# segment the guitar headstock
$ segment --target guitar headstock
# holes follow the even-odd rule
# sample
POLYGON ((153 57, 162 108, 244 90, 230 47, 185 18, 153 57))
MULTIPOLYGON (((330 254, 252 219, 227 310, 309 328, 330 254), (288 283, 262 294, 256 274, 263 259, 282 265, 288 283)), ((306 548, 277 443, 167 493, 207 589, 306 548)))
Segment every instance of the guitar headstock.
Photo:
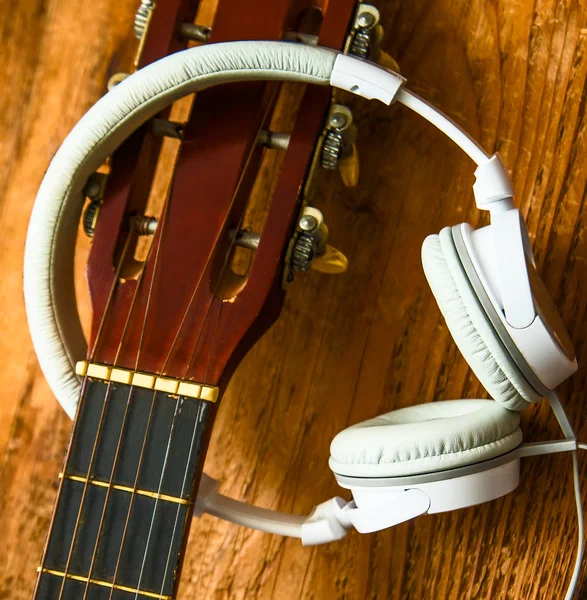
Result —
MULTIPOLYGON (((142 122, 140 113, 131 124, 144 122, 112 155, 113 143, 91 163, 79 161, 87 169, 78 177, 76 193, 96 165, 108 155, 107 164, 87 179, 84 192, 90 199, 84 214, 84 227, 93 240, 86 269, 93 312, 87 360, 78 363, 77 374, 83 376, 79 398, 79 380, 65 370, 81 345, 55 344, 64 356, 45 359, 67 402, 79 400, 72 433, 58 487, 58 497, 37 578, 34 598, 78 597, 100 587, 134 592, 136 596, 175 597, 188 531, 219 397, 244 354, 277 318, 293 273, 313 266, 330 273, 345 269, 345 258, 326 246, 327 231, 321 212, 309 205, 309 190, 318 167, 335 168, 353 156, 354 130, 350 113, 334 101, 329 87, 242 81, 200 91, 190 108, 182 98, 183 116, 177 104, 142 122), (276 173, 268 185, 267 171, 276 173)), ((361 32, 359 8, 353 14, 353 1, 301 0, 260 0, 245 33, 250 40, 282 39, 342 48, 361 32)), ((138 67, 187 45, 189 36, 202 34, 202 27, 192 24, 196 2, 176 0, 158 6, 144 0, 144 25, 134 63, 138 67)), ((133 94, 141 87, 160 97, 160 86, 177 86, 175 75, 186 76, 184 55, 167 58, 179 70, 150 68, 124 87, 104 102, 129 107, 120 97, 139 101, 134 108, 163 105, 133 94)), ((251 9, 234 0, 224 0, 218 7, 208 41, 228 41, 242 39, 242 22, 251 9)), ((256 76, 255 52, 263 61, 275 53, 287 59, 291 46, 232 45, 235 60, 251 55, 242 68, 256 76)), ((107 124, 86 115, 91 130, 111 132, 128 120, 109 107, 107 124)), ((347 185, 356 181, 357 168, 340 172, 347 185)), ((202 61, 206 77, 215 76, 214 61, 202 61)), ((308 54, 335 59, 330 51, 321 49, 308 54)), ((63 183, 65 205, 74 188, 63 183)), ((292 82, 301 80, 294 66, 289 70, 292 82)), ((52 344, 51 336, 43 335, 39 347, 52 344)), ((80 147, 86 148, 87 132, 82 128, 80 147)), ((201 50, 200 55, 211 57, 217 50, 201 50)), ((61 332, 54 314, 49 320, 61 332)), ((124 72, 109 81, 123 81, 124 72)), ((76 161, 62 159, 67 168, 76 161)))
MULTIPOLYGON (((145 124, 112 156, 105 195, 95 225, 87 273, 93 313, 88 359, 96 363, 182 380, 223 386, 243 355, 278 316, 283 302, 284 267, 291 261, 291 244, 303 206, 301 194, 318 141, 324 130, 330 102, 329 89, 309 87, 297 94, 296 118, 291 119, 291 106, 282 112, 280 135, 273 135, 292 85, 271 83, 243 83, 211 89, 197 95, 190 119, 176 125, 166 114, 145 124), (179 152, 166 163, 175 172, 165 197, 154 203, 151 192, 154 168, 160 160, 161 135, 178 139, 179 152), (280 171, 264 209, 255 205, 254 183, 270 152, 281 154, 280 171), (256 215, 254 236, 247 229, 249 216, 256 215)), ((276 23, 288 23, 287 27, 335 48, 343 45, 344 29, 327 18, 321 31, 323 12, 327 7, 310 2, 297 2, 276 23)), ((353 7, 348 1, 337 19, 349 23, 353 7)), ((230 21, 221 9, 214 22, 230 21)), ((276 37, 292 35, 276 29, 276 37)))

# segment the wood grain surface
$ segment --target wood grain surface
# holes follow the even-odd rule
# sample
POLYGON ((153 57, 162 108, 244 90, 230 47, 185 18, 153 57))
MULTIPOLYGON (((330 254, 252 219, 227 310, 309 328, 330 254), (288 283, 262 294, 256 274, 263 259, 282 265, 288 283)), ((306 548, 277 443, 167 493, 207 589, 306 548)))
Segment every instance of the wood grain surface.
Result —
MULTIPOLYGON (((206 466, 207 474, 222 480, 223 493, 280 510, 307 513, 317 503, 341 492, 327 467, 330 439, 345 426, 394 408, 440 399, 487 397, 455 347, 427 286, 419 259, 423 237, 462 220, 478 226, 487 219, 474 209, 471 192, 473 167, 466 157, 427 124, 401 107, 387 108, 354 99, 352 104, 359 129, 361 180, 358 189, 343 188, 338 172, 322 174, 315 202, 326 215, 332 242, 350 257, 349 273, 336 278, 312 273, 293 284, 282 317, 239 367, 220 409, 206 466)), ((585 95, 587 24, 584 1, 520 0, 390 0, 379 3, 387 35, 384 47, 398 61, 412 89, 436 104, 479 139, 487 151, 499 151, 513 174, 518 203, 525 215, 541 272, 571 331, 581 369, 560 391, 580 439, 587 440, 583 392, 586 383, 587 335, 586 135, 585 95)), ((133 0, 29 0, 20 3, 1 0, 0 45, 0 303, 0 599, 30 598, 70 425, 39 370, 27 330, 21 289, 23 248, 28 218, 37 188, 50 159, 74 123, 104 91, 106 79, 121 57, 137 2, 133 0)), ((357 598, 561 598, 570 576, 577 541, 569 456, 526 459, 519 488, 507 497, 476 508, 421 518, 375 535, 349 534, 345 541, 306 549, 298 541, 252 532, 205 516, 193 524, 179 598, 357 598)), ((526 440, 552 439, 560 434, 546 404, 524 411, 523 428, 526 440)), ((81 297, 87 243, 81 239, 77 260, 81 297)), ((581 474, 587 486, 585 457, 581 457, 581 474)))

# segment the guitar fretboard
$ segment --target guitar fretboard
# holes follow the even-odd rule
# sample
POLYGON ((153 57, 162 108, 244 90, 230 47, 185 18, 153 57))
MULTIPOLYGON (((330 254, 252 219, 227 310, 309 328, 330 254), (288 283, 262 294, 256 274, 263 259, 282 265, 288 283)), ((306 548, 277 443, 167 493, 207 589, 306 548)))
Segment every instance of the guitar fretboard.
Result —
POLYGON ((199 456, 209 410, 209 402, 112 382, 88 379, 82 400, 67 462, 61 475, 63 482, 57 501, 53 525, 41 566, 35 599, 41 600, 122 600, 172 597, 184 540, 192 513, 194 478, 199 471, 199 456))

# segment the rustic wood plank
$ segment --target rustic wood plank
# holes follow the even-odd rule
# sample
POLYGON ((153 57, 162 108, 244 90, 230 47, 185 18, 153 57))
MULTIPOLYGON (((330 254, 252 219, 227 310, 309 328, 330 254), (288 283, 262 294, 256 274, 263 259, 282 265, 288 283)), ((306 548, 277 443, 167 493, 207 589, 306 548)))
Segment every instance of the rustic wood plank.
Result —
MULTIPOLYGON (((437 399, 487 396, 452 343, 424 279, 419 258, 422 239, 448 225, 466 220, 475 225, 485 222, 471 202, 472 169, 468 160, 421 120, 398 107, 391 110, 350 99, 359 129, 361 187, 345 190, 337 173, 323 173, 315 198, 327 217, 332 241, 352 260, 348 274, 337 278, 311 274, 293 285, 282 318, 242 363, 222 404, 206 466, 207 473, 224 481, 222 492, 277 509, 308 512, 314 504, 340 492, 327 468, 328 446, 334 434, 348 424, 394 408, 437 399)), ((586 32, 585 2, 446 0, 399 2, 379 3, 387 33, 385 49, 398 60, 413 89, 432 101, 479 138, 487 150, 499 150, 513 173, 518 203, 526 214, 541 273, 571 329, 581 365, 587 360, 585 259, 587 252, 585 191, 587 120, 585 114, 586 32)), ((15 5, 4 0, 0 39, 2 139, 0 146, 0 299, 0 355, 2 359, 0 427, 0 598, 30 598, 69 427, 40 373, 28 338, 21 289, 22 247, 33 197, 52 154, 77 119, 103 91, 106 79, 123 50, 136 2, 41 0, 15 5)), ((480 507, 421 519, 375 535, 350 534, 342 543, 303 549, 299 542, 248 531, 205 517, 193 525, 180 593, 180 598, 556 598, 566 586, 574 558, 576 532, 568 456, 526 460, 519 489, 507 497, 480 507)), ((587 427, 582 420, 582 391, 587 383, 584 367, 560 392, 581 438, 587 440, 587 427)), ((522 422, 526 439, 535 440, 557 436, 557 425, 545 405, 525 411, 522 422)), ((82 239, 78 267, 80 285, 87 244, 82 239)))

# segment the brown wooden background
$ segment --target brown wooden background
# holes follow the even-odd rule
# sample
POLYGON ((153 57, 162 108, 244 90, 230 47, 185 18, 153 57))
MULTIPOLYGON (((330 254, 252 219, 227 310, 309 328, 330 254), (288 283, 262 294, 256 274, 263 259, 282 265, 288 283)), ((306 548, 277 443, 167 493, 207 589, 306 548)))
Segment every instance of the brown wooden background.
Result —
MULTIPOLYGON (((419 257, 422 238, 450 223, 483 221, 471 203, 472 164, 446 140, 407 110, 355 103, 362 167, 361 186, 353 191, 342 187, 337 173, 322 175, 319 206, 326 214, 333 242, 349 256, 352 265, 345 277, 310 275, 293 286, 282 318, 241 365, 222 404, 206 466, 207 473, 223 480, 222 492, 272 508, 307 513, 313 505, 341 492, 327 468, 329 441, 343 426, 397 407, 439 399, 486 396, 448 335, 424 278, 419 257)), ((585 2, 541 0, 391 0, 379 3, 387 33, 385 48, 398 60, 413 89, 442 108, 480 140, 488 151, 499 150, 513 172, 518 202, 526 214, 540 269, 572 333, 582 369, 560 392, 582 440, 587 440, 583 403, 586 378, 587 235, 585 231, 586 135, 585 94, 587 27, 585 2)), ((27 330, 21 290, 22 253, 28 218, 38 185, 53 153, 77 119, 103 92, 108 72, 116 65, 138 1, 134 0, 1 0, 0 15, 0 598, 30 598, 70 424, 51 394, 38 367, 27 330)), ((297 541, 251 532, 207 517, 193 524, 180 598, 559 598, 569 579, 576 543, 569 456, 527 460, 522 467, 522 483, 514 494, 484 506, 450 514, 425 517, 376 535, 350 534, 343 542, 307 549, 297 541)), ((559 435, 546 405, 524 411, 523 423, 526 439, 539 440, 559 435)), ((78 260, 81 273, 87 243, 78 260)), ((587 460, 581 460, 585 488, 587 460)))

